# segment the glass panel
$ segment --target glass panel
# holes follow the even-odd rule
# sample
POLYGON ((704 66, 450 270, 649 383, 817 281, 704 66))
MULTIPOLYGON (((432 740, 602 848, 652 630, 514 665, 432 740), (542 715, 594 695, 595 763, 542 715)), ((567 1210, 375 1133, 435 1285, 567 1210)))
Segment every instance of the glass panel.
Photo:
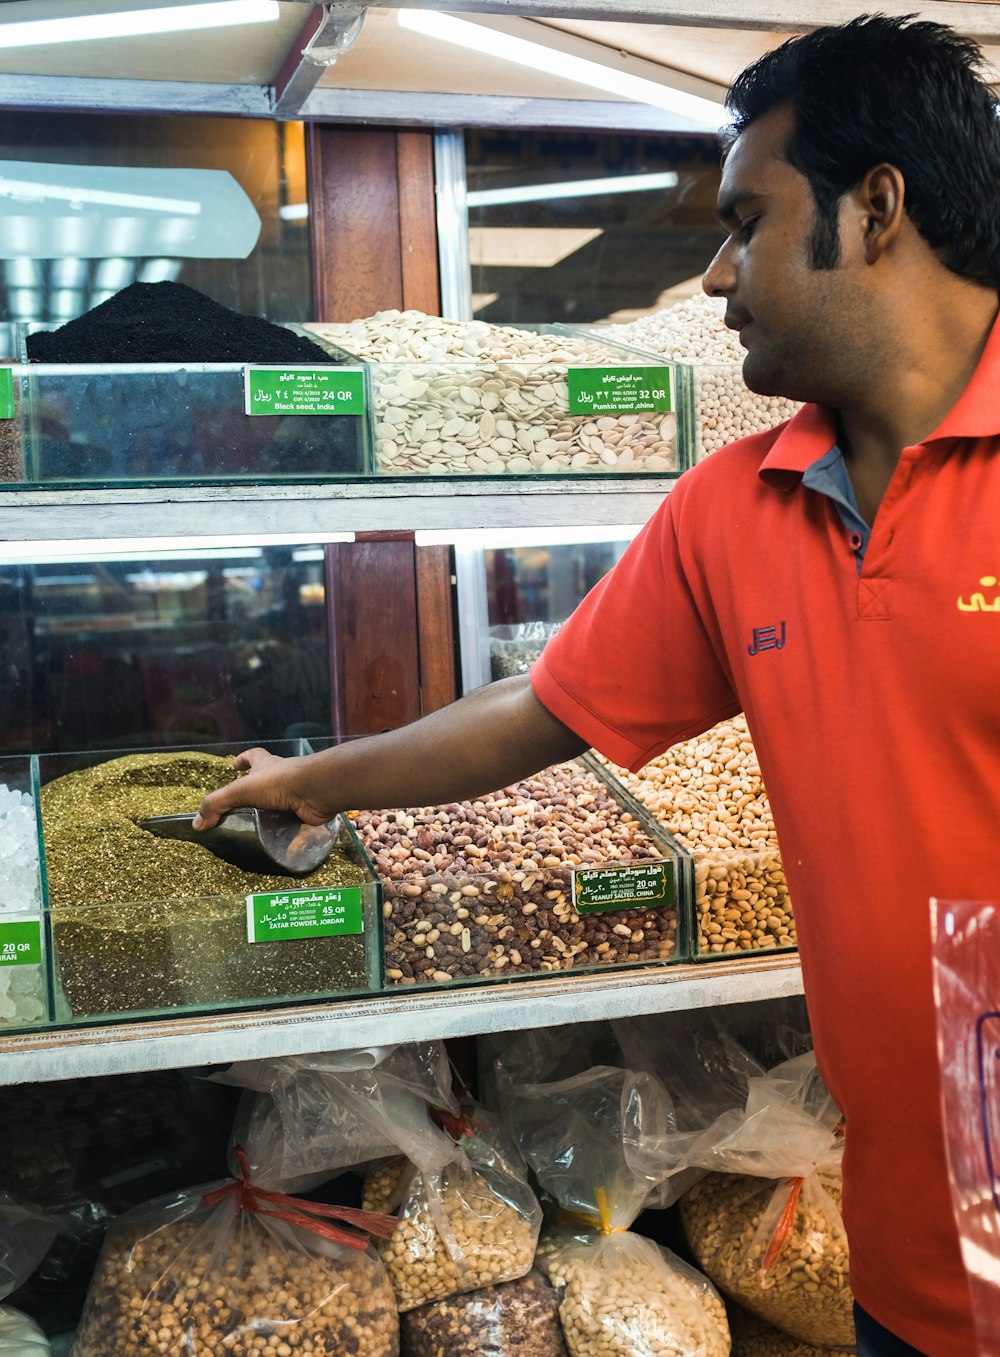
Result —
POLYGON ((245 744, 278 737, 332 732, 323 547, 294 545, 236 549, 206 549, 191 545, 167 557, 139 552, 135 558, 0 565, 0 642, 5 677, 0 686, 0 748, 11 751, 146 747, 223 739, 245 744))
POLYGON ((296 321, 312 315, 308 221, 296 207, 306 200, 303 124, 228 118, 82 115, 34 112, 5 114, 0 135, 0 160, 24 164, 23 179, 41 179, 44 169, 54 172, 49 197, 5 195, 0 200, 0 319, 61 324, 89 310, 132 282, 179 281, 234 310, 276 321, 296 321), (204 178, 190 171, 216 171, 211 187, 246 198, 260 220, 259 237, 248 255, 225 258, 224 248, 245 249, 249 241, 221 243, 212 257, 190 257, 203 248, 214 250, 212 223, 195 232, 188 200, 199 201, 204 178), (167 184, 163 171, 188 171, 188 191, 180 195, 164 190, 145 194, 120 192, 116 176, 125 168, 152 172, 151 184, 167 184), (77 166, 107 171, 100 201, 78 195, 87 192, 86 175, 77 166), (44 233, 30 229, 45 204, 51 220, 44 233), (76 180, 77 198, 65 196, 76 180), (207 238, 198 246, 194 234, 207 238))
POLYGON ((493 322, 561 322, 584 324, 602 320, 626 321, 700 290, 701 277, 718 248, 719 234, 715 205, 720 173, 717 144, 712 136, 567 133, 562 131, 516 131, 504 129, 465 133, 473 307, 476 318, 493 322))
POLYGON ((485 549, 489 625, 494 626, 537 622, 560 623, 565 620, 586 594, 620 558, 629 542, 624 540, 494 548, 485 549))

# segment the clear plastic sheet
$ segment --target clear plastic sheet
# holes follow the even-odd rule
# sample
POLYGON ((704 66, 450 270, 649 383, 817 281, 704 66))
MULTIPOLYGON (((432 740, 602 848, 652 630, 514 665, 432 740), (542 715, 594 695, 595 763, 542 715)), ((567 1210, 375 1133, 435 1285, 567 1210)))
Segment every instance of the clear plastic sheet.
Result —
POLYGON ((6 1193, 0 1193, 0 1299, 7 1297, 27 1280, 49 1250, 60 1228, 60 1220, 30 1205, 20 1203, 6 1193))
POLYGON ((442 1107, 457 1113, 458 1105, 451 1090, 451 1069, 442 1041, 378 1047, 233 1065, 222 1077, 229 1082, 270 1092, 282 1122, 282 1173, 287 1178, 320 1174, 327 1178, 346 1170, 402 1154, 424 1167, 438 1167, 451 1157, 452 1145, 426 1116, 429 1107, 442 1107))
POLYGON ((27 1315, 9 1306, 0 1305, 0 1357, 51 1357, 52 1349, 41 1328, 27 1315))
POLYGON ((935 992, 942 1098, 952 1197, 982 1357, 1000 1355, 1000 903, 991 901, 954 901, 932 900, 935 992))

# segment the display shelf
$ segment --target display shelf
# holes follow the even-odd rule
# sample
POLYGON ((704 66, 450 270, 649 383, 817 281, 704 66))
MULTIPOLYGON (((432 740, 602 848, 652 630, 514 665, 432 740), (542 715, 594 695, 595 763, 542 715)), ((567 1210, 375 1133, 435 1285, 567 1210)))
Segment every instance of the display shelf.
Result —
POLYGON ((590 477, 402 478, 292 485, 50 490, 0 490, 0 541, 19 542, 177 536, 217 536, 220 532, 303 535, 310 533, 468 529, 510 527, 597 526, 646 522, 678 479, 601 476, 590 477))
POLYGON ((428 1039, 441 1039, 617 1018, 784 997, 803 993, 798 955, 745 956, 717 963, 675 964, 601 974, 569 975, 423 991, 396 991, 353 1000, 225 1014, 27 1032, 0 1037, 0 1085, 152 1070, 227 1064, 237 1060, 267 1058, 428 1039))

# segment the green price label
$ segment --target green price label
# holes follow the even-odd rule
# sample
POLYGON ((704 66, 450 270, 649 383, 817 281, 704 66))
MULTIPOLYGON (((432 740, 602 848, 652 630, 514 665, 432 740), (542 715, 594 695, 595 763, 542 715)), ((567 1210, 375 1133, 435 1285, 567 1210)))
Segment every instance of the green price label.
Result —
POLYGON ((673 370, 668 367, 592 367, 568 368, 567 372, 569 413, 574 414, 611 414, 665 412, 673 411, 673 370))
POLYGON ((13 375, 9 367, 0 366, 0 419, 9 419, 15 416, 14 398, 13 375))
POLYGON ((577 869, 573 873, 573 899, 578 913, 583 914, 639 908, 673 906, 676 899, 675 864, 669 861, 638 865, 577 869))
POLYGON ((251 894, 246 897, 247 919, 248 942, 288 941, 294 939, 361 934, 364 930, 362 907, 362 888, 350 887, 251 894))
POLYGON ((288 366, 264 368, 248 367, 244 368, 245 410, 248 415, 363 415, 365 411, 364 372, 359 368, 309 368, 288 366))
POLYGON ((41 929, 41 921, 37 919, 0 923, 0 967, 23 965, 40 965, 42 960, 41 929))

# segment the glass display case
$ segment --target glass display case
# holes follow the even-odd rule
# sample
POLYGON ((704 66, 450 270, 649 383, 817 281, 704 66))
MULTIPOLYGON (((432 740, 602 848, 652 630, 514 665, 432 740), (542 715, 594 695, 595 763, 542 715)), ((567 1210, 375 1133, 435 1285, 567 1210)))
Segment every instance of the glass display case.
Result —
MULTIPOLYGON (((251 1007, 377 991, 381 988, 382 952, 378 886, 347 820, 335 823, 335 847, 325 862, 304 877, 245 869, 200 843, 161 837, 139 823, 150 816, 193 813, 204 792, 231 780, 234 745, 165 750, 47 755, 37 757, 46 915, 52 961, 54 1021, 61 1024, 90 1020, 251 1007)), ((275 742, 267 746, 276 754, 302 753, 301 741, 275 742)))
POLYGON ((770 429, 792 417, 800 407, 799 403, 782 397, 761 395, 750 390, 742 378, 742 363, 690 365, 685 370, 686 396, 685 402, 689 415, 687 429, 688 464, 692 465, 718 449, 741 438, 770 429))
POLYGON ((606 970, 685 960, 689 952, 690 882, 680 848, 601 767, 585 757, 543 771, 512 786, 470 801, 442 806, 359 812, 353 823, 383 888, 386 986, 418 987, 551 976, 555 972, 606 970))
POLYGON ((0 478, 10 489, 27 484, 50 488, 173 483, 288 482, 365 475, 369 469, 368 428, 365 416, 362 371, 348 357, 327 345, 327 361, 275 363, 70 363, 28 362, 25 340, 29 327, 7 326, 0 340, 8 347, 0 371, 0 478))
POLYGON ((366 363, 373 434, 372 470, 378 475, 570 475, 607 474, 665 476, 683 469, 677 438, 679 386, 674 365, 629 348, 554 325, 492 327, 482 322, 446 322, 435 318, 388 314, 345 325, 309 324, 306 328, 323 343, 333 343, 366 363))
POLYGON ((0 748, 11 754, 80 749, 156 747, 229 740, 249 743, 335 731, 330 665, 331 643, 325 577, 327 546, 314 542, 261 542, 252 546, 217 537, 211 545, 196 539, 122 543, 86 555, 80 545, 49 544, 45 550, 5 543, 0 561, 0 644, 4 657, 4 682, 0 687, 0 748))

